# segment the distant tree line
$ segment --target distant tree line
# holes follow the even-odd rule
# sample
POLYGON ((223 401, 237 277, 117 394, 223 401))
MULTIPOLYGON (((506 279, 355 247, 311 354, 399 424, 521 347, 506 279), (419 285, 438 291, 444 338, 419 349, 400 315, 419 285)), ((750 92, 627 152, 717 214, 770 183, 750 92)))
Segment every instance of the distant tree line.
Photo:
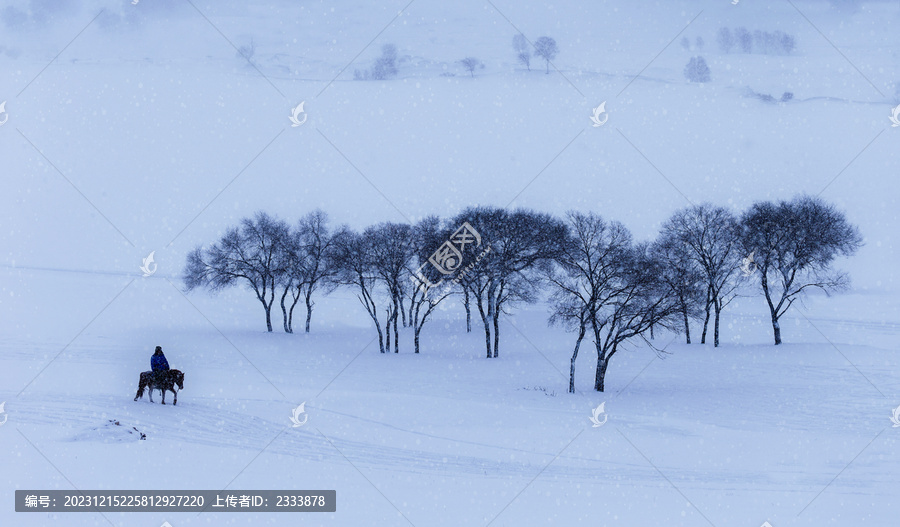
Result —
POLYGON ((733 30, 723 26, 717 33, 716 40, 720 50, 724 53, 731 53, 734 49, 747 54, 754 53, 772 55, 790 55, 796 47, 796 41, 792 35, 779 31, 770 32, 758 30, 751 32, 746 27, 739 27, 733 30))
POLYGON ((239 285, 252 292, 263 308, 268 332, 273 331, 272 312, 278 300, 284 332, 293 333, 294 310, 301 302, 305 310, 305 332, 309 332, 316 297, 340 288, 354 292, 374 326, 381 353, 399 353, 400 328, 411 328, 415 353, 420 353, 420 332, 440 303, 457 296, 466 312, 466 332, 471 332, 472 309, 476 310, 482 322, 487 359, 499 357, 501 318, 519 305, 545 301, 552 311, 548 322, 575 333, 568 391, 574 392, 575 361, 585 336, 593 343, 597 356, 594 388, 602 392, 609 361, 627 342, 638 339, 649 343, 655 327, 683 334, 690 345, 692 320, 702 324, 701 343, 711 334, 714 347, 719 345, 721 312, 743 291, 761 293, 767 303, 775 344, 782 343, 780 319, 811 288, 830 293, 848 288, 849 276, 831 267, 836 257, 853 255, 863 242, 858 231, 836 207, 816 197, 801 195, 790 200, 757 202, 738 216, 726 208, 706 203, 677 210, 662 226, 656 240, 637 243, 624 225, 594 213, 570 212, 562 218, 527 209, 508 210, 489 206, 468 207, 452 218, 427 217, 414 224, 384 222, 356 231, 346 226, 331 228, 327 214, 316 209, 293 225, 260 211, 227 230, 218 241, 189 252, 183 276, 187 291, 203 289, 213 292, 239 285))

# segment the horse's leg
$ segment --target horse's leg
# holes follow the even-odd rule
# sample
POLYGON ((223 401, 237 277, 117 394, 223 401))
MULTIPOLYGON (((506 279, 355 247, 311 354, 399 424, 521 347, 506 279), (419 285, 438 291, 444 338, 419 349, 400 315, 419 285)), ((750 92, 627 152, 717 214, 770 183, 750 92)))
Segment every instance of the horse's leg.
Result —
POLYGON ((165 405, 165 397, 166 389, 164 388, 161 389, 162 397, 162 404, 165 405))
POLYGON ((174 396, 173 405, 177 405, 177 391, 173 389, 172 391, 173 391, 174 396))
POLYGON ((153 389, 154 389, 152 384, 148 385, 149 390, 148 390, 150 402, 153 403, 152 395, 153 389))

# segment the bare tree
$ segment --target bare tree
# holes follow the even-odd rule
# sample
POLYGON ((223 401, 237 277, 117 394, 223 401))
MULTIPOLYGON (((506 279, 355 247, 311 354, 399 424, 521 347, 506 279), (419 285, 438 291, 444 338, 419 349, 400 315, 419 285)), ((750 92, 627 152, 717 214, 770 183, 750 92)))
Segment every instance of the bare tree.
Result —
POLYGON ((380 292, 378 279, 374 269, 374 245, 371 239, 347 228, 343 228, 334 234, 335 262, 337 269, 337 274, 334 279, 337 283, 358 288, 357 297, 374 323, 377 332, 380 352, 385 354, 384 334, 378 314, 380 292))
POLYGON ((397 47, 393 44, 389 43, 383 45, 381 49, 382 53, 375 61, 371 70, 354 70, 354 80, 386 80, 395 76, 398 72, 397 65, 397 47))
POLYGON ((552 312, 550 323, 561 325, 578 333, 570 364, 569 392, 574 393, 575 362, 583 339, 589 330, 598 356, 593 389, 603 392, 605 388, 605 378, 610 360, 629 339, 640 337, 656 323, 674 329, 674 315, 678 313, 678 304, 667 285, 661 278, 662 264, 654 259, 647 245, 633 246, 631 235, 625 227, 617 222, 608 222, 593 213, 569 212, 568 217, 569 235, 560 254, 556 259, 557 267, 549 272, 548 277, 553 287, 551 298, 552 312))
POLYGON ((827 293, 846 289, 849 284, 848 274, 831 269, 835 257, 853 255, 862 244, 862 239, 856 227, 849 223, 844 214, 818 197, 800 196, 788 201, 755 203, 741 218, 743 249, 753 255, 753 264, 759 272, 760 285, 769 308, 775 344, 782 344, 779 318, 810 289, 817 288, 827 293))
POLYGON ((529 72, 530 70, 530 60, 531 56, 530 47, 524 35, 520 33, 513 36, 513 46, 518 62, 526 66, 529 72))
POLYGON ((302 295, 303 285, 305 281, 305 276, 302 264, 302 251, 297 239, 299 234, 295 231, 291 231, 282 246, 280 257, 284 264, 283 272, 280 274, 278 282, 282 290, 280 297, 280 305, 283 316, 283 328, 286 333, 293 333, 292 321, 294 309, 302 295), (289 295, 291 299, 288 306, 289 295))
MULTIPOLYGON (((551 264, 550 260, 556 256, 565 238, 566 228, 563 223, 549 215, 528 210, 517 210, 513 212, 491 207, 473 207, 465 210, 454 219, 453 223, 457 225, 469 224, 481 235, 482 243, 490 248, 490 255, 482 260, 460 279, 459 283, 466 288, 475 303, 483 322, 485 333, 486 353, 488 358, 497 357, 499 350, 499 318, 506 308, 520 302, 532 302, 536 300, 542 268, 551 264)), ((483 248, 469 243, 461 257, 468 262, 474 262, 483 248)))
MULTIPOLYGON (((597 215, 568 212, 569 233, 556 260, 557 265, 549 268, 548 278, 553 288, 550 299, 552 312, 549 322, 553 325, 558 325, 578 332, 570 364, 569 393, 575 393, 575 362, 587 330, 598 317, 600 308, 613 296, 620 270, 620 265, 631 244, 631 235, 623 225, 617 222, 607 222, 597 215)), ((609 357, 601 356, 605 361, 609 357)))
POLYGON ((735 38, 731 31, 728 27, 722 27, 717 34, 716 40, 718 45, 720 49, 723 53, 730 53, 734 47, 736 43, 735 38))
POLYGON ((704 275, 692 258, 687 246, 669 232, 667 236, 661 236, 651 247, 654 258, 662 263, 661 279, 666 283, 677 302, 680 310, 687 345, 691 343, 690 328, 690 319, 699 319, 703 310, 704 302, 704 275))
POLYGON ((753 39, 752 35, 746 27, 738 27, 734 32, 735 43, 738 45, 743 53, 752 53, 753 49, 753 39))
POLYGON ((300 268, 303 279, 303 292, 307 313, 304 332, 309 333, 312 313, 314 305, 313 295, 320 287, 325 286, 326 290, 333 289, 332 278, 337 274, 337 268, 335 264, 335 241, 328 226, 328 215, 323 211, 317 209, 300 220, 297 230, 297 241, 302 257, 300 261, 300 268))
POLYGON ((337 272, 334 262, 334 244, 327 225, 328 221, 327 214, 319 209, 308 214, 299 221, 296 229, 290 231, 282 244, 280 255, 282 271, 279 275, 278 284, 282 289, 280 297, 280 306, 282 310, 284 331, 293 334, 293 313, 301 299, 305 299, 306 313, 305 333, 309 333, 314 302, 313 295, 320 287, 325 286, 327 292, 338 286, 331 280, 337 272))
POLYGON ((549 73, 549 64, 556 56, 559 50, 556 42, 552 37, 542 36, 535 41, 534 46, 535 48, 534 55, 544 59, 546 63, 546 73, 549 73))
POLYGON ((465 70, 469 72, 472 78, 474 76, 474 71, 479 68, 484 68, 483 64, 477 58, 473 57, 467 57, 459 61, 463 66, 465 70))
POLYGON ((714 310, 714 347, 719 345, 720 312, 735 298, 740 279, 738 271, 741 261, 741 250, 739 226, 736 217, 727 209, 709 204, 702 204, 683 209, 677 212, 662 226, 661 237, 682 245, 703 274, 706 285, 705 319, 700 343, 705 343, 710 312, 714 310))
POLYGON ((433 215, 424 218, 414 225, 411 233, 412 239, 412 254, 407 272, 410 282, 403 290, 404 297, 408 299, 409 326, 415 327, 418 322, 417 311, 419 306, 427 301, 428 294, 434 289, 431 284, 439 285, 443 276, 432 275, 426 268, 431 265, 428 260, 448 236, 439 217, 433 215))
POLYGON ((247 285, 255 294, 265 311, 267 330, 272 333, 271 310, 275 297, 275 290, 284 272, 283 247, 289 235, 289 228, 285 222, 258 211, 254 217, 241 220, 240 227, 229 229, 221 239, 204 250, 199 246, 188 254, 183 278, 187 292, 202 286, 213 292, 241 283, 247 285))
POLYGON ((414 332, 414 353, 420 353, 420 337, 421 331, 430 316, 441 302, 450 297, 459 287, 454 285, 448 276, 443 275, 429 260, 452 234, 448 228, 442 227, 440 219, 435 216, 428 216, 413 227, 413 252, 407 272, 411 280, 410 307, 410 323, 414 332))
MULTIPOLYGON (((408 224, 388 223, 383 223, 366 229, 364 236, 370 240, 372 255, 371 265, 376 277, 382 281, 389 295, 390 303, 387 309, 387 319, 385 327, 389 330, 393 326, 394 344, 394 352, 399 354, 399 340, 398 321, 403 295, 403 290, 409 281, 408 276, 409 262, 412 257, 413 245, 412 227, 408 224)), ((386 347, 390 348, 390 332, 386 339, 387 343, 386 347)))

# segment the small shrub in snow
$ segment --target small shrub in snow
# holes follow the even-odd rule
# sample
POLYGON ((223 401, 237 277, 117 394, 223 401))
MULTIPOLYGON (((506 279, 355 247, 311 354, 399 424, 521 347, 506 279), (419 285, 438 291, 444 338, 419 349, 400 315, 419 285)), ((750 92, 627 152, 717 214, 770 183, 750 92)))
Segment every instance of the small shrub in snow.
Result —
POLYGON ((526 387, 521 388, 522 390, 535 391, 541 392, 545 395, 551 397, 555 397, 557 394, 555 390, 549 390, 543 386, 526 387))
POLYGON ((514 36, 513 41, 513 48, 516 53, 517 61, 521 64, 525 65, 530 72, 530 61, 531 55, 528 42, 524 36, 520 33, 514 36))
POLYGON ((791 92, 784 92, 779 100, 770 94, 756 92, 748 88, 745 91, 745 96, 753 97, 763 102, 773 104, 779 102, 785 103, 791 101, 795 95, 791 92))
POLYGON ((711 81, 709 68, 705 60, 702 56, 697 56, 691 58, 684 70, 684 75, 689 82, 698 82, 703 83, 711 81))
POLYGON ((371 70, 354 70, 354 80, 385 80, 394 77, 398 72, 396 64, 397 58, 397 47, 393 44, 386 44, 382 46, 382 54, 375 62, 371 70))
POLYGON ((237 56, 251 62, 255 54, 255 50, 256 50, 254 41, 251 39, 250 43, 243 45, 238 49, 237 56))
POLYGON ((463 66, 466 71, 470 73, 470 76, 474 77, 474 71, 477 69, 483 69, 484 65, 477 58, 473 57, 467 57, 459 61, 463 66))

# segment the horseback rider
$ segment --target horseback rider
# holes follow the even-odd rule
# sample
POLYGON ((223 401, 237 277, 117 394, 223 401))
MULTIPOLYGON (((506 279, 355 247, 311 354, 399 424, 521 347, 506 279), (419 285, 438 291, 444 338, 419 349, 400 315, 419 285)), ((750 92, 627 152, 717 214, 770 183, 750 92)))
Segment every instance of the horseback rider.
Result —
POLYGON ((163 353, 161 346, 156 346, 155 351, 151 357, 151 370, 155 385, 161 384, 161 380, 164 372, 170 369, 169 365, 166 358, 163 353))

